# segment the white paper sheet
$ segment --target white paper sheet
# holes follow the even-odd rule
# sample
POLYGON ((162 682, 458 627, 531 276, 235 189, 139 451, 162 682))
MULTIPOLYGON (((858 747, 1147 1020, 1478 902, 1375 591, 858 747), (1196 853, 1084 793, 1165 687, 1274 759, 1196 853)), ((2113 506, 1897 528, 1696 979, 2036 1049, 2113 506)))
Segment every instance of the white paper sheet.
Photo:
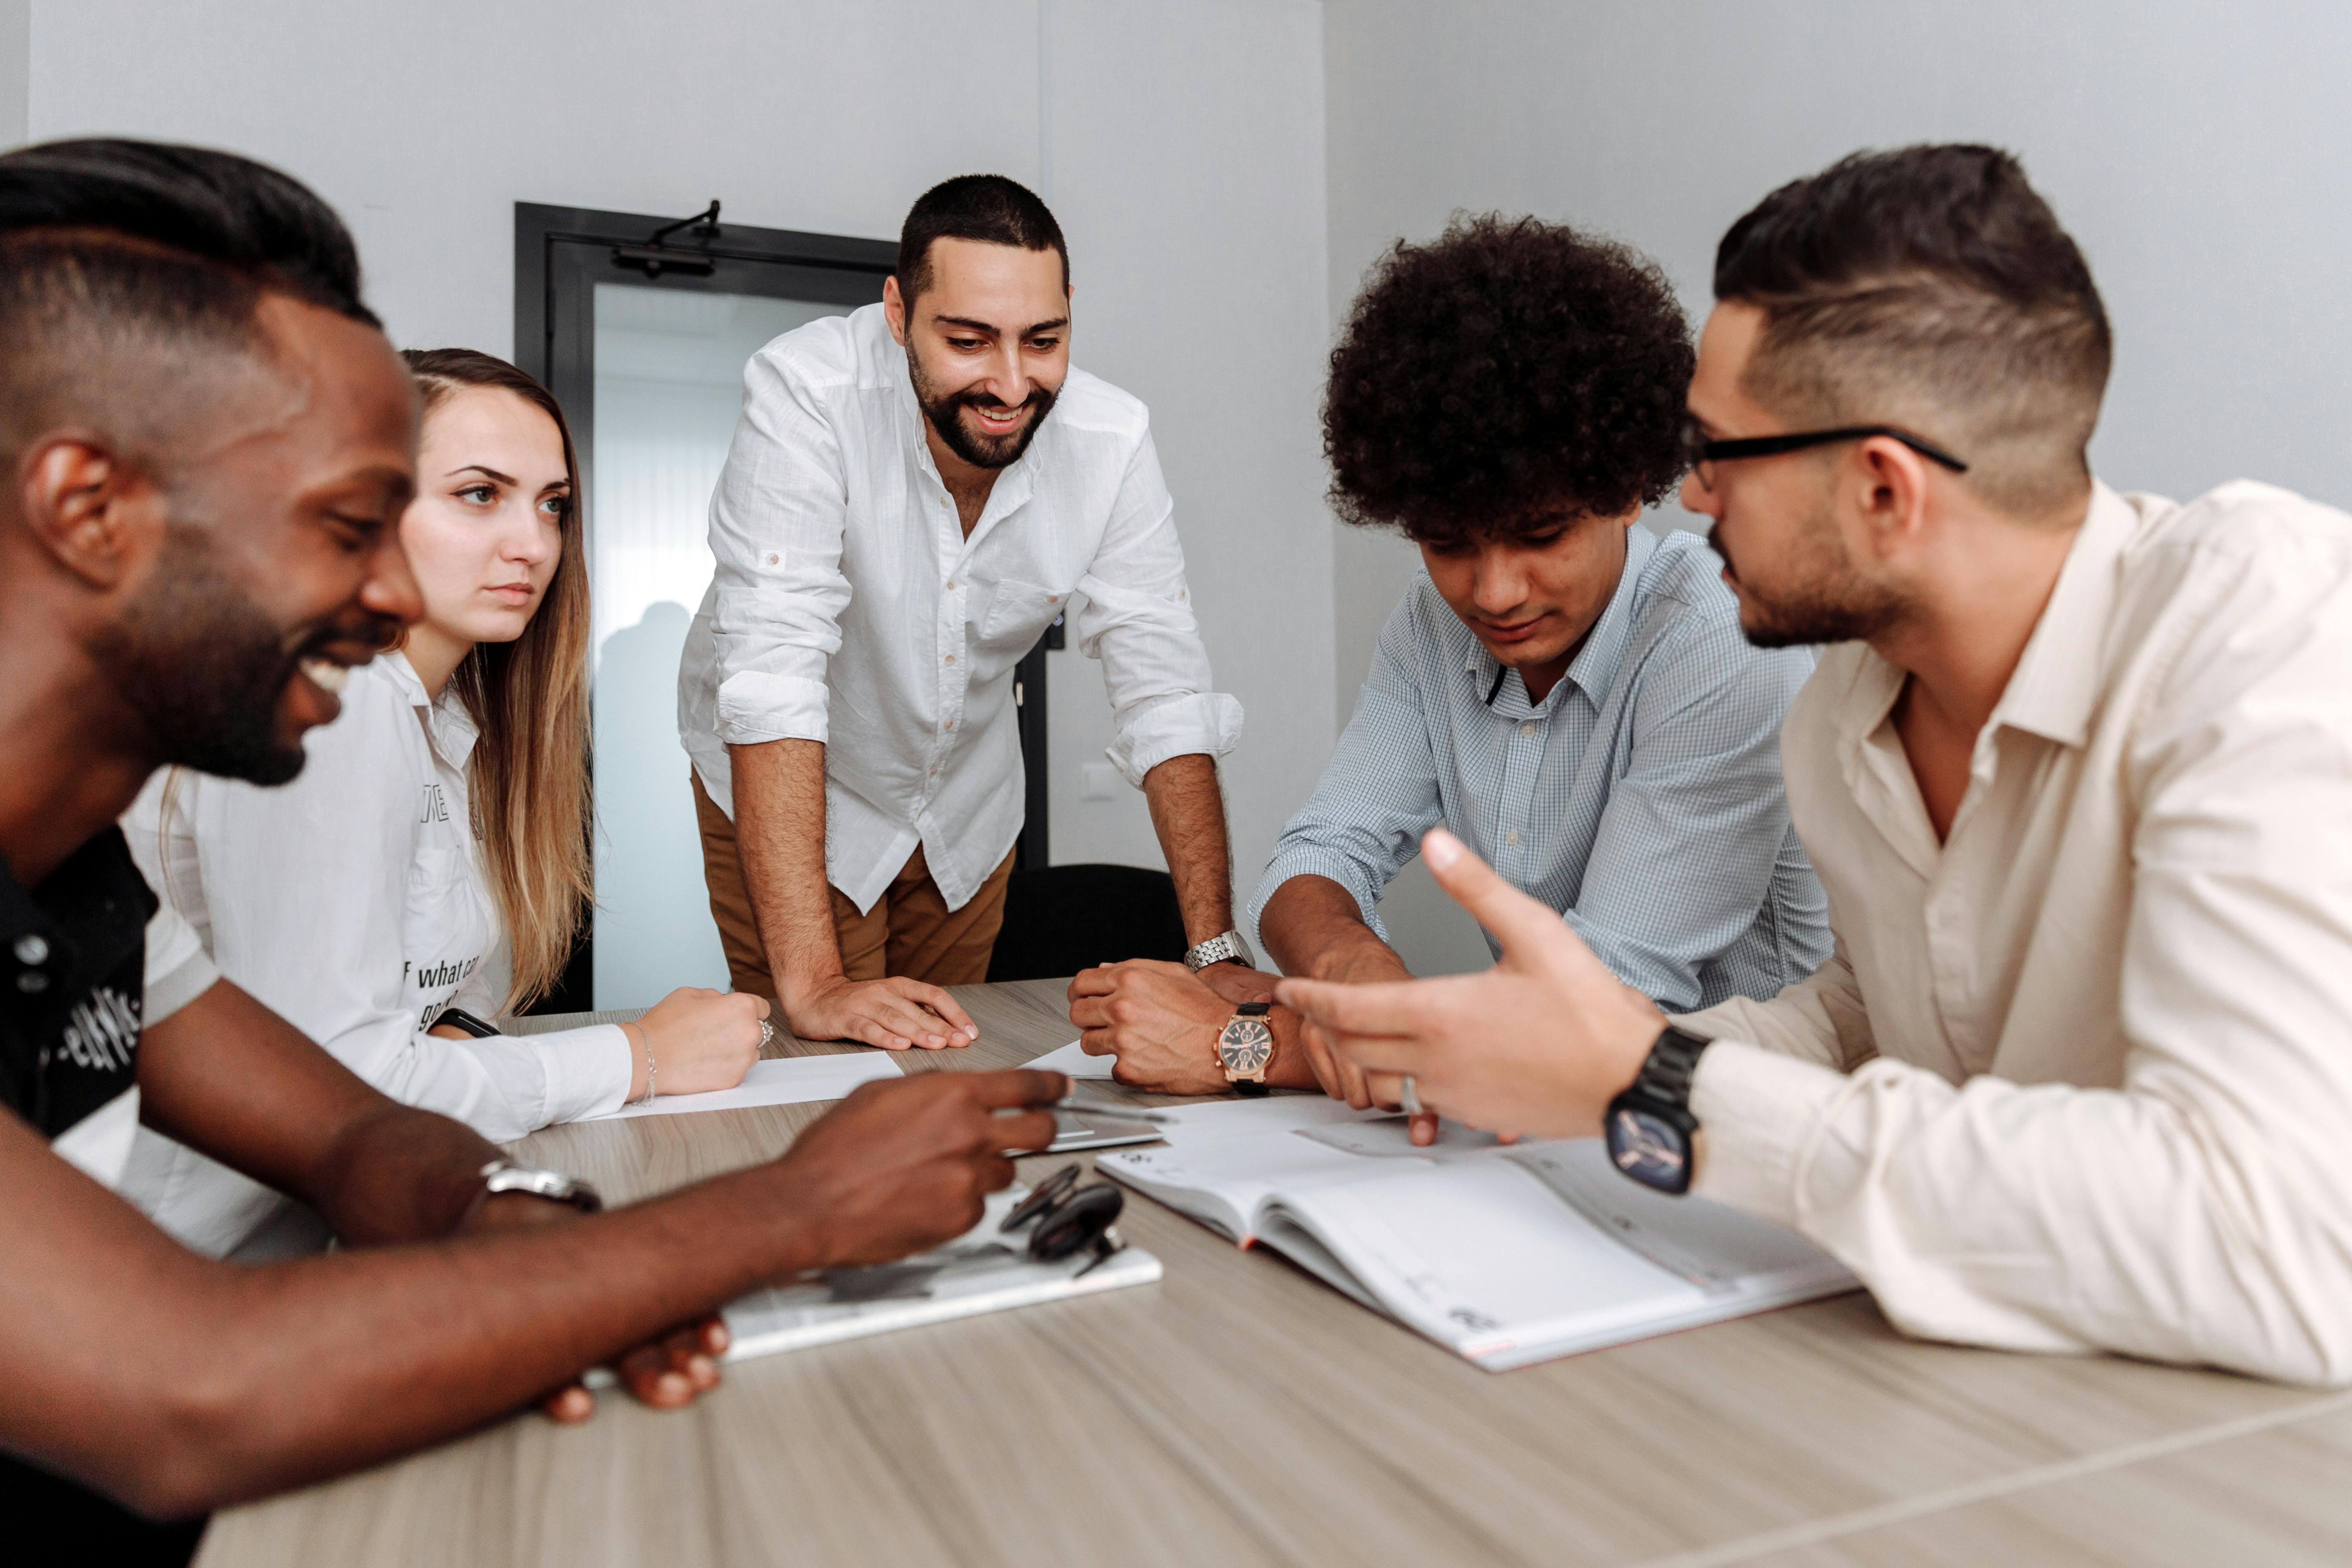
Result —
POLYGON ((1096 1056, 1085 1054, 1079 1041, 1074 1040, 1064 1047, 1032 1059, 1025 1065, 1031 1068, 1060 1071, 1074 1079, 1111 1080, 1117 1058, 1108 1055, 1096 1056))
POLYGON ((682 1113, 838 1100, 866 1081, 902 1076, 895 1054, 877 1049, 852 1053, 767 1059, 753 1064, 738 1088, 688 1095, 661 1096, 649 1106, 629 1105, 597 1120, 682 1113))

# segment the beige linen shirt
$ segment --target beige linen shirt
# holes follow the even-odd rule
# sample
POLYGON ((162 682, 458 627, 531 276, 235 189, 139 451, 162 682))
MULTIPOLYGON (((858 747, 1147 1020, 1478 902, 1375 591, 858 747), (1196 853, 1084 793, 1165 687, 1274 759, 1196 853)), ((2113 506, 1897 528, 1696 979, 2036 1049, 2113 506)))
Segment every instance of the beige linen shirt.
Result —
POLYGON ((1832 648, 1790 712, 1782 743, 1791 817, 1827 890, 1836 953, 1816 975, 1769 1002, 1733 1000, 1691 1016, 1690 1028, 1722 1041, 1703 1057, 1692 1095, 1707 1142, 1696 1191, 1797 1227, 1848 1264, 1905 1331, 1953 1341, 2055 1352, 2107 1350, 2308 1383, 2352 1382, 2352 518, 2277 489, 2240 481, 2185 506, 2099 488, 2042 618, 1973 752, 1970 781, 1945 843, 1937 843, 1890 716, 1905 677, 1862 644, 1832 648))

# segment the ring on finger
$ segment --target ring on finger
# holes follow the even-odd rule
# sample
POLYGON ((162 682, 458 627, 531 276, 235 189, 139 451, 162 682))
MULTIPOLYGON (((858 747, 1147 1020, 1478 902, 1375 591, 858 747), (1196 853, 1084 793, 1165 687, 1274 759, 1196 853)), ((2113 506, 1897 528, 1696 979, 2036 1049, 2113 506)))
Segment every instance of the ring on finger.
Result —
POLYGON ((760 1022, 760 1047, 763 1049, 772 1044, 775 1037, 775 1030, 772 1023, 762 1018, 760 1022))
POLYGON ((1400 1088, 1400 1106, 1409 1115, 1424 1115, 1424 1110, 1417 1092, 1417 1088, 1413 1075, 1406 1074, 1402 1077, 1400 1088))

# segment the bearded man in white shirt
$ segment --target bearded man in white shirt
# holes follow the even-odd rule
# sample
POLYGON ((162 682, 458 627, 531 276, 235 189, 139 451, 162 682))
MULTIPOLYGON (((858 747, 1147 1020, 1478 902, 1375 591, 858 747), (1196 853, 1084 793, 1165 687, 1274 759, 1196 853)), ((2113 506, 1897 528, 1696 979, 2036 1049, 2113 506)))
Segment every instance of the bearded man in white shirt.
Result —
POLYGON ((688 634, 680 676, 680 734, 692 760, 710 899, 736 989, 774 996, 796 1034, 892 1047, 963 1046, 978 1030, 942 986, 985 979, 1024 810, 1013 667, 1066 611, 1085 651, 1103 662, 1116 733, 1108 756, 1147 795, 1197 965, 1248 955, 1232 929, 1231 869, 1215 761, 1239 739, 1241 705, 1209 688, 1210 668, 1190 607, 1182 555, 1143 405, 1071 364, 1067 249, 1058 225, 1036 195, 1003 176, 971 174, 935 186, 910 209, 882 303, 785 333, 750 362, 743 413, 709 514, 717 574, 688 634))
POLYGON ((1852 1267, 1898 1328, 1931 1338, 2047 1352, 2104 1350, 2321 1384, 2352 1382, 2352 518, 2267 486, 2237 481, 2186 505, 2107 489, 2084 458, 2109 363, 2109 330, 2086 265, 2009 155, 1949 145, 1853 158, 1774 193, 1727 233, 1689 402, 1696 430, 1685 504, 1709 516, 1751 640, 1835 643, 1790 710, 1782 742, 1790 814, 1827 892, 1836 953, 1815 976, 1767 1002, 1736 1000, 1672 1021, 1616 983, 1570 932, 1441 834, 1424 847, 1433 871, 1503 942, 1503 962, 1481 977, 1352 989, 1286 982, 1280 989, 1403 1098, 1483 1126, 1559 1136, 1605 1131, 1621 1170, 1665 1191, 1691 1190, 1800 1228, 1852 1267))

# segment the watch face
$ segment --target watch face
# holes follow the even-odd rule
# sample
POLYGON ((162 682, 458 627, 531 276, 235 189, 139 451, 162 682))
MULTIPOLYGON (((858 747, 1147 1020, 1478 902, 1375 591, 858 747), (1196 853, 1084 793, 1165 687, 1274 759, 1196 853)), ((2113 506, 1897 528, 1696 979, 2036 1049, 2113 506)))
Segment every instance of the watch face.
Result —
POLYGON ((1252 1018, 1235 1018, 1225 1026, 1218 1040, 1218 1054, 1224 1068, 1230 1072, 1246 1074, 1261 1071, 1270 1060, 1273 1042, 1269 1028, 1264 1022, 1252 1018))
POLYGON ((1608 1129, 1608 1149, 1612 1159, 1623 1173, 1661 1191, 1679 1194, 1688 1189, 1687 1144, 1683 1131, 1666 1120, 1639 1109, 1621 1104, 1611 1112, 1608 1129))

